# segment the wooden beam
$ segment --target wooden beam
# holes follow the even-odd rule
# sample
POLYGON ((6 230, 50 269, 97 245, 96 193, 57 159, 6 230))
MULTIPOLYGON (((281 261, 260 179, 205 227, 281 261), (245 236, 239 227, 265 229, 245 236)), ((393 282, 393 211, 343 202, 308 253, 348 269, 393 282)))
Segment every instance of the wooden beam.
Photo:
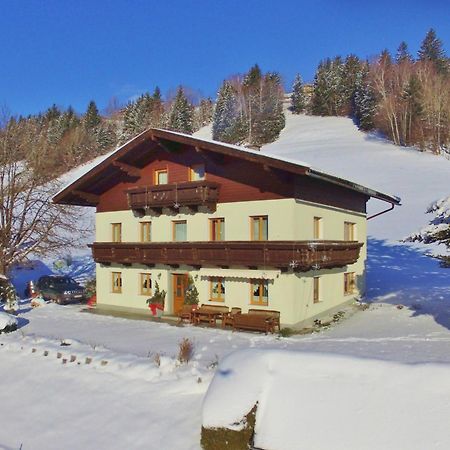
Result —
POLYGON ((77 196, 80 197, 90 203, 97 204, 100 202, 100 196, 95 194, 90 193, 78 190, 73 190, 72 193, 77 196))
POLYGON ((176 141, 157 137, 156 140, 157 144, 165 151, 168 153, 175 153, 179 152, 182 148, 184 144, 181 143, 176 141))
POLYGON ((128 175, 130 176, 139 178, 141 173, 140 169, 136 167, 130 165, 119 161, 113 161, 113 166, 117 167, 128 175))

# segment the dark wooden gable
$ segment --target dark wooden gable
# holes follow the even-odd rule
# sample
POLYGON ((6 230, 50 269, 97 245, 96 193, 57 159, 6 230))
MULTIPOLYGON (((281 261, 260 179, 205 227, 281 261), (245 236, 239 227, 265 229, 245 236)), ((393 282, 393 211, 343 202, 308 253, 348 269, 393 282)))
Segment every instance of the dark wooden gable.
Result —
POLYGON ((270 169, 254 162, 239 159, 233 156, 217 154, 207 151, 200 150, 188 145, 182 145, 172 148, 165 148, 150 142, 146 151, 141 154, 133 154, 133 158, 123 159, 125 164, 139 168, 140 172, 139 178, 134 177, 126 172, 126 167, 123 174, 115 173, 115 183, 102 193, 96 192, 99 196, 97 211, 101 212, 123 210, 128 208, 126 190, 135 187, 153 186, 154 182, 155 170, 168 169, 168 183, 183 183, 189 181, 190 166, 201 164, 205 164, 206 180, 220 184, 218 203, 258 200, 266 200, 284 198, 293 198, 295 194, 294 174, 276 169, 270 169))

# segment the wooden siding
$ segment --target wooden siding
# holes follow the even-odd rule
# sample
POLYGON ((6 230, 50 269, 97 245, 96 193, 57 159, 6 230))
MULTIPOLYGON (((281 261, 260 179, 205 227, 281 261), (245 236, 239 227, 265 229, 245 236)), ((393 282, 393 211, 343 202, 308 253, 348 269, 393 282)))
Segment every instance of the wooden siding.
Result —
MULTIPOLYGON (((365 212, 365 205, 368 197, 352 190, 301 175, 291 173, 252 162, 225 155, 217 155, 207 152, 199 152, 188 146, 184 146, 172 152, 163 150, 159 147, 151 148, 154 143, 148 143, 148 150, 147 155, 151 155, 151 160, 145 161, 145 165, 140 171, 140 178, 131 179, 127 173, 118 179, 125 177, 126 181, 121 181, 110 187, 103 193, 99 193, 99 200, 97 206, 97 212, 101 212, 125 210, 129 207, 126 193, 128 189, 154 185, 154 174, 156 170, 168 169, 168 183, 183 183, 189 180, 190 166, 197 164, 205 164, 206 180, 220 184, 218 203, 258 200, 270 200, 284 198, 297 198, 318 203, 347 209, 359 212, 365 212)), ((134 163, 142 164, 143 160, 134 163)))
POLYGON ((206 241, 200 242, 118 243, 95 243, 91 245, 94 259, 97 263, 143 264, 148 265, 163 264, 175 266, 184 265, 200 266, 209 265, 224 267, 237 266, 258 267, 274 267, 286 270, 305 271, 342 267, 355 263, 358 259, 362 243, 339 241, 206 241))

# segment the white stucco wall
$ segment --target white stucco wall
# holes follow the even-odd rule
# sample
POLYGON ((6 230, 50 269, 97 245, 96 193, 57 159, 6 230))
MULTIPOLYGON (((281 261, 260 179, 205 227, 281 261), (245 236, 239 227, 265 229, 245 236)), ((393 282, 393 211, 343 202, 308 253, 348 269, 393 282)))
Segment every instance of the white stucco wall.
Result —
POLYGON ((356 239, 364 244, 358 262, 348 267, 329 270, 317 270, 305 273, 279 272, 274 276, 272 268, 259 267, 255 272, 245 268, 233 268, 235 276, 219 268, 212 268, 216 276, 224 276, 226 290, 225 303, 214 303, 209 300, 210 282, 208 277, 200 275, 203 271, 181 266, 175 270, 162 265, 151 268, 135 265, 129 267, 117 265, 105 266, 97 265, 97 299, 100 306, 137 309, 148 312, 145 295, 140 295, 140 273, 151 273, 153 282, 158 281, 160 288, 167 291, 165 313, 170 314, 173 308, 172 273, 188 273, 194 277, 194 281, 199 293, 200 303, 222 304, 239 307, 245 312, 250 308, 274 309, 281 311, 281 322, 286 325, 294 325, 338 306, 358 296, 358 292, 349 296, 344 295, 344 272, 355 272, 359 293, 364 293, 364 265, 366 257, 366 215, 290 199, 219 204, 215 213, 200 212, 189 214, 181 210, 179 214, 155 216, 135 217, 131 210, 96 214, 96 242, 111 242, 111 223, 122 223, 122 242, 138 242, 140 238, 139 221, 152 221, 152 242, 172 241, 172 220, 187 220, 187 240, 192 241, 206 241, 210 239, 209 218, 225 218, 225 240, 250 240, 250 216, 267 215, 269 240, 312 240, 314 231, 314 217, 322 217, 323 240, 344 240, 344 221, 356 223, 356 239), (269 283, 269 303, 266 307, 251 305, 250 300, 250 278, 260 278, 265 269, 271 272, 271 279, 269 283), (122 274, 122 294, 112 293, 111 273, 116 271, 122 274), (320 276, 320 302, 313 303, 313 276, 320 276))

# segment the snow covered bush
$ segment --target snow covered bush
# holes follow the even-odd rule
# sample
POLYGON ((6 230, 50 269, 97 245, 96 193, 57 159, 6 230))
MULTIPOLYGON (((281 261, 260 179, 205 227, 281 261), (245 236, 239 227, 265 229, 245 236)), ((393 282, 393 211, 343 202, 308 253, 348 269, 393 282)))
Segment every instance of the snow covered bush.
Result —
POLYGON ((18 309, 18 304, 17 297, 15 289, 11 283, 4 275, 0 274, 0 302, 5 302, 5 305, 4 309, 7 310, 14 311, 18 309))
POLYGON ((430 221, 429 225, 425 227, 418 232, 411 235, 405 240, 412 241, 422 242, 426 244, 436 243, 445 245, 447 252, 444 254, 440 253, 436 256, 441 259, 443 266, 450 267, 450 197, 446 197, 434 203, 425 212, 434 214, 434 218, 430 221))

